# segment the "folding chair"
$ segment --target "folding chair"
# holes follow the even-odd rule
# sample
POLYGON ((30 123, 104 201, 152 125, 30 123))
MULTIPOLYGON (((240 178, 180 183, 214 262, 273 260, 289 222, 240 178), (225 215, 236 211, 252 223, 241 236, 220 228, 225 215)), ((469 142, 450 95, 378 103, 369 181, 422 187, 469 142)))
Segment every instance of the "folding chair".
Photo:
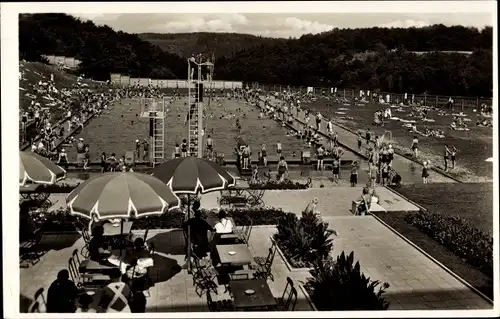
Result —
POLYGON ((207 305, 209 309, 210 312, 217 312, 234 311, 235 309, 233 301, 229 299, 226 299, 219 301, 214 302, 210 293, 208 290, 206 294, 207 298, 207 305))
POLYGON ((88 262, 88 260, 86 259, 82 261, 80 261, 80 259, 78 255, 78 249, 75 249, 72 253, 72 257, 80 273, 85 272, 88 262))
POLYGON ((282 304, 278 306, 280 311, 294 311, 294 309, 295 309, 298 297, 297 291, 295 287, 291 287, 290 291, 288 295, 282 304))
POLYGON ((277 298, 277 303, 279 308, 285 307, 288 300, 291 292, 294 287, 294 283, 292 279, 289 277, 287 277, 286 280, 287 282, 284 290, 281 297, 277 298))
POLYGON ((33 303, 30 307, 30 311, 28 312, 46 312, 46 301, 44 295, 43 297, 44 288, 42 287, 37 290, 34 295, 33 303), (41 307, 42 305, 43 307, 43 308, 41 307))
POLYGON ((41 253, 38 249, 43 234, 40 228, 37 228, 34 232, 32 237, 20 243, 19 249, 20 257, 21 261, 27 260, 30 265, 35 265, 40 259, 40 253, 41 253))
POLYGON ((74 225, 76 229, 76 230, 80 232, 84 240, 84 246, 80 251, 81 256, 84 258, 88 258, 89 256, 89 249, 88 251, 89 244, 91 239, 90 232, 81 222, 75 222, 74 225))
POLYGON ((215 282, 216 278, 219 274, 217 270, 213 266, 210 260, 201 260, 193 253, 194 266, 192 274, 193 276, 193 284, 195 287, 195 291, 200 297, 203 291, 212 291, 217 294, 217 285, 215 282))
POLYGON ((248 245, 249 237, 250 239, 251 231, 253 226, 253 222, 251 218, 247 216, 245 216, 247 225, 242 226, 242 228, 240 229, 235 230, 234 232, 240 241, 248 245))
POLYGON ((267 280, 268 278, 274 281, 274 277, 271 271, 272 269, 272 265, 276 252, 277 248, 274 244, 269 250, 269 254, 264 263, 262 264, 251 265, 251 269, 255 271, 254 277, 256 278, 265 279, 267 280))

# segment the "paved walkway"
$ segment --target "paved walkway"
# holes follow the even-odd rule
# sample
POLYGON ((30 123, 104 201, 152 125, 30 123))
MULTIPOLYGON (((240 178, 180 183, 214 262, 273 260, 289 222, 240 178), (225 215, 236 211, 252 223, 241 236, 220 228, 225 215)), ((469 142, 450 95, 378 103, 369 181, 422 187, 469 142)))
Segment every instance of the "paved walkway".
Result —
MULTIPOLYGON (((265 192, 263 199, 266 206, 282 208, 285 212, 292 212, 300 216, 305 207, 316 197, 319 199, 318 209, 323 216, 352 216, 350 211, 352 202, 360 197, 362 191, 362 187, 339 186, 332 188, 312 188, 305 190, 296 191, 286 190, 269 190, 265 192)), ((377 187, 376 192, 380 198, 380 205, 388 211, 400 212, 403 211, 419 211, 420 209, 384 187, 377 187)), ((220 196, 220 192, 215 192, 202 195, 201 200, 201 207, 207 209, 219 208, 218 200, 220 196)))
MULTIPOLYGON (((315 197, 319 197, 319 209, 322 213, 324 221, 329 223, 329 228, 337 230, 332 256, 336 256, 343 251, 347 253, 354 251, 364 273, 372 279, 390 283, 385 297, 391 302, 390 309, 492 309, 491 305, 416 249, 371 216, 353 216, 349 211, 351 201, 360 195, 361 188, 337 187, 330 189, 323 188, 300 191, 267 191, 264 198, 266 204, 299 214, 309 201, 315 197)), ((184 264, 182 232, 173 230, 150 230, 148 238, 158 247, 152 279, 157 283, 149 292, 147 312, 165 312, 206 311, 206 300, 195 293, 191 277, 179 267, 184 264)), ((35 266, 20 270, 20 292, 23 300, 29 300, 40 286, 47 289, 59 270, 67 267, 67 263, 72 251, 83 246, 83 239, 61 234, 54 239, 45 238, 51 248, 35 266)), ((274 282, 269 282, 274 295, 279 297, 284 288, 286 276, 289 276, 299 283, 305 281, 310 275, 307 270, 290 272, 278 254, 273 265, 274 282)), ((254 256, 266 256, 270 243, 270 238, 276 231, 275 226, 255 226, 250 239, 250 247, 254 256)), ((416 208, 387 189, 377 188, 383 207, 390 211, 410 210, 416 208)), ((217 207, 217 192, 202 196, 202 207, 206 208, 217 207)), ((309 304, 300 290, 297 310, 310 310, 309 304)), ((225 299, 230 297, 221 293, 217 298, 225 299)))
MULTIPOLYGON (((394 159, 392 164, 395 170, 402 176, 403 182, 408 183, 421 182, 421 175, 422 165, 412 161, 398 154, 394 154, 394 159)), ((352 150, 358 150, 357 143, 357 138, 355 134, 333 123, 334 130, 338 133, 340 143, 348 148, 352 150)), ((431 175, 429 179, 430 182, 454 182, 453 180, 435 172, 431 172, 431 175)), ((302 126, 305 124, 305 111, 300 111, 295 121, 302 126)), ((320 130, 323 134, 326 134, 326 126, 327 122, 324 118, 321 123, 320 130)), ((316 128, 315 118, 315 114, 311 114, 310 119, 308 124, 316 128)), ((281 101, 272 97, 271 99, 271 103, 276 103, 281 101)), ((362 153, 363 155, 366 151, 365 145, 363 145, 362 153)))

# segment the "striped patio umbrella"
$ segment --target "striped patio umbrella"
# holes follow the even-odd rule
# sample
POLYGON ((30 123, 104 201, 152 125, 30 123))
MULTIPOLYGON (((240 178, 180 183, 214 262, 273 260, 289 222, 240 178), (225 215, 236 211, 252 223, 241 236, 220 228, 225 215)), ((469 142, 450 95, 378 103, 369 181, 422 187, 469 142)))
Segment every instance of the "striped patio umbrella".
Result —
POLYGON ((68 195, 66 200, 72 214, 88 218, 91 218, 94 213, 100 219, 129 218, 134 217, 136 218, 154 215, 160 215, 172 209, 180 207, 180 200, 171 190, 167 185, 160 180, 150 175, 132 172, 113 172, 100 175, 83 182, 68 195))
POLYGON ((21 151, 19 159, 19 184, 22 186, 29 182, 40 184, 54 184, 58 181, 66 177, 66 171, 62 168, 51 161, 47 158, 32 152, 25 152, 21 151))
POLYGON ((204 159, 192 157, 181 158, 173 159, 161 164, 155 168, 152 175, 158 178, 167 184, 172 189, 174 193, 183 194, 197 194, 198 192, 205 193, 224 189, 235 185, 235 178, 219 165, 217 163, 204 159))

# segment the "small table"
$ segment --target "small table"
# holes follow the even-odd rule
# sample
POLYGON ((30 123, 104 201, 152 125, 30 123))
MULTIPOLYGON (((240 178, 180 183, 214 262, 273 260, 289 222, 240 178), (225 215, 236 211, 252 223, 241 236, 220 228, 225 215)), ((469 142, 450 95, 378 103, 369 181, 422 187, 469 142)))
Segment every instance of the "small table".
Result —
POLYGON ((262 279, 254 279, 252 280, 242 280, 230 281, 229 285, 234 299, 234 305, 236 309, 268 308, 276 309, 277 305, 276 301, 266 281, 262 279), (250 295, 244 292, 249 289, 254 290, 254 293, 250 295))
POLYGON ((92 260, 88 260, 88 261, 85 267, 85 270, 90 273, 99 273, 103 271, 108 271, 115 268, 119 268, 115 266, 112 266, 104 265, 96 261, 92 260))
POLYGON ((124 221, 123 224, 123 231, 122 233, 122 228, 120 224, 117 225, 119 226, 114 226, 114 224, 110 223, 105 223, 103 226, 104 231, 103 236, 110 237, 118 236, 123 235, 128 235, 131 231, 132 225, 133 227, 133 222, 129 221, 124 221))
POLYGON ((217 245, 216 248, 221 264, 224 264, 236 266, 248 265, 252 263, 253 257, 251 253, 246 244, 232 244, 230 245, 217 245), (235 255, 230 255, 229 252, 235 252, 235 255))

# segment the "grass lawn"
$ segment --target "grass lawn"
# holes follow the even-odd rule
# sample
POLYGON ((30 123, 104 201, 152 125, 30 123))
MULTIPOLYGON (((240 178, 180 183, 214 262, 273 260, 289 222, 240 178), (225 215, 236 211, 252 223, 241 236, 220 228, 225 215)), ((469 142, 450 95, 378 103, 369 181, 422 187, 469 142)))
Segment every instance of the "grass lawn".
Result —
MULTIPOLYGON (((430 160, 433 166, 440 168, 444 167, 443 158, 444 144, 453 145, 458 148, 457 163, 455 170, 449 170, 450 174, 463 181, 491 181, 493 173, 493 164, 484 160, 493 156, 493 129, 474 126, 478 115, 469 108, 465 108, 464 112, 471 121, 467 123, 471 131, 454 131, 449 128, 453 118, 451 114, 460 112, 460 108, 456 106, 455 111, 446 112, 450 115, 439 116, 436 111, 428 111, 428 118, 436 121, 432 123, 419 122, 416 118, 410 116, 411 108, 405 107, 403 112, 399 112, 392 108, 392 116, 409 120, 413 119, 417 120, 416 126, 419 131, 423 131, 425 127, 432 129, 443 129, 446 137, 442 139, 438 138, 418 136, 420 143, 420 150, 423 159, 430 160)), ((320 98, 313 102, 303 103, 305 107, 315 112, 319 111, 327 117, 331 117, 333 121, 354 131, 370 129, 374 132, 372 139, 376 135, 382 136, 386 130, 392 131, 393 146, 401 153, 408 154, 414 134, 409 132, 399 121, 389 120, 384 127, 377 127, 372 125, 373 119, 373 113, 379 109, 388 107, 376 104, 343 105, 320 98)))
POLYGON ((449 216, 454 216, 458 215, 467 220, 471 225, 488 233, 492 234, 493 230, 493 183, 436 183, 434 184, 415 184, 403 185, 394 189, 401 194, 411 200, 419 204, 431 212, 449 216))

